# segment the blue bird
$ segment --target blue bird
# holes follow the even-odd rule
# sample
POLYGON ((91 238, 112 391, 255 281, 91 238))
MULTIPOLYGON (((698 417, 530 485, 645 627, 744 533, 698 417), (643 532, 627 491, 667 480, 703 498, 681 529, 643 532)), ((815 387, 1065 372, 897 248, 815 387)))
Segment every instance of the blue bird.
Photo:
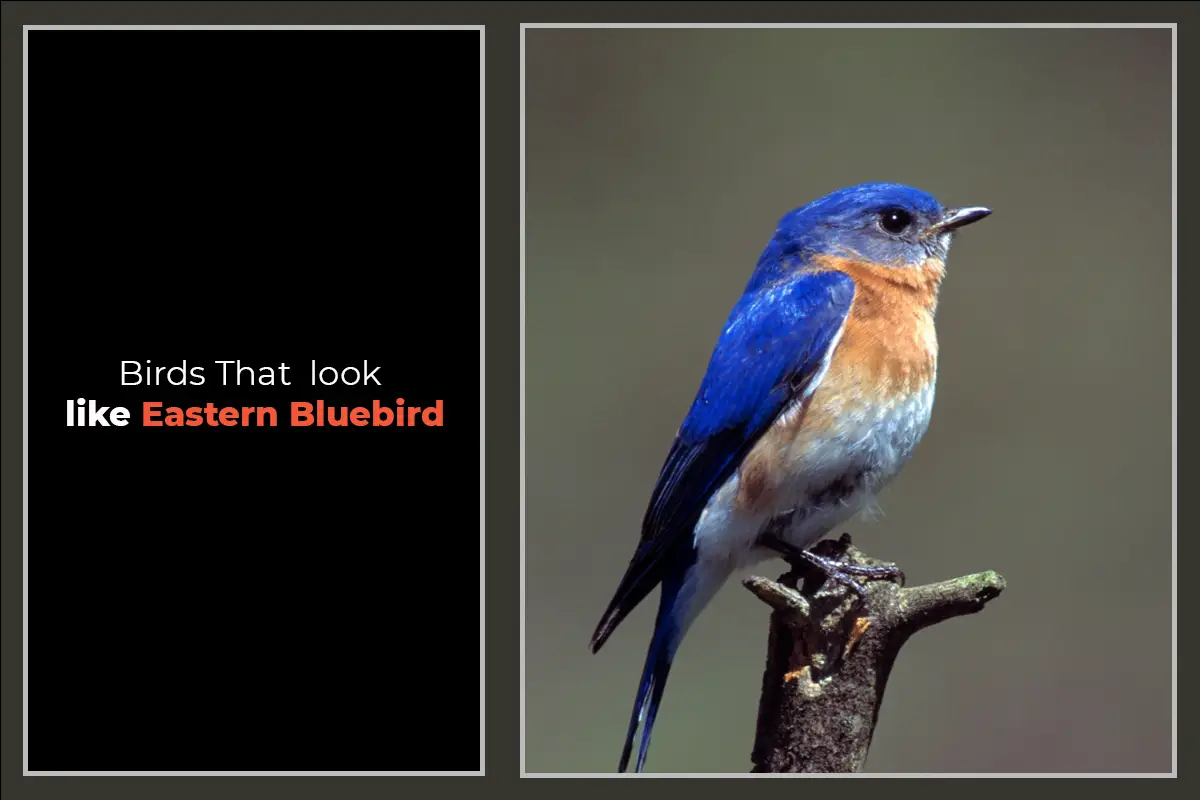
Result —
POLYGON ((776 556, 810 560, 834 579, 856 585, 851 576, 883 577, 887 568, 852 567, 807 551, 828 533, 863 508, 905 466, 929 426, 938 360, 934 316, 954 231, 992 213, 981 207, 945 209, 933 196, 916 188, 892 183, 869 183, 841 189, 783 216, 719 336, 701 385, 667 455, 643 520, 640 541, 621 581, 592 638, 591 649, 596 653, 616 628, 655 587, 661 586, 659 606, 618 769, 626 772, 639 726, 643 729, 634 770, 643 771, 657 713, 674 658, 691 624, 734 572, 776 556))

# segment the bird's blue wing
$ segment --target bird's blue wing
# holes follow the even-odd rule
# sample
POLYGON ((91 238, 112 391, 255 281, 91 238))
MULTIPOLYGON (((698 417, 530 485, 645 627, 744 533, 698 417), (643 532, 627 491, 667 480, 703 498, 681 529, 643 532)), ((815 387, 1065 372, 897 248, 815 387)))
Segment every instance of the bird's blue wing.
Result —
POLYGON ((844 324, 854 293, 853 279, 841 272, 796 273, 781 281, 746 293, 733 311, 718 342, 693 405, 678 432, 662 470, 644 519, 641 540, 617 591, 593 635, 592 649, 597 651, 619 623, 663 579, 663 566, 673 560, 669 555, 687 558, 695 523, 709 498, 733 473, 745 455, 788 405, 804 394, 819 373, 844 324))

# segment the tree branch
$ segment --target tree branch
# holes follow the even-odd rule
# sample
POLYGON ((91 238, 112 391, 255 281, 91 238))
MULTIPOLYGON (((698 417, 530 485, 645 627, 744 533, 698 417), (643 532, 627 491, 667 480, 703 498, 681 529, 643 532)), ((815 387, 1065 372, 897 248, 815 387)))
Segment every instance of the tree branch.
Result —
MULTIPOLYGON (((773 608, 754 748, 752 772, 858 772, 864 767, 888 678, 900 649, 915 632, 947 619, 977 612, 1004 590, 1004 578, 990 571, 933 584, 904 589, 889 579, 862 583, 869 599, 865 615, 858 595, 848 586, 826 579, 823 573, 806 562, 795 565, 776 582, 758 576, 745 579, 744 586, 773 608)), ((875 566, 884 564, 854 549, 847 533, 838 540, 824 540, 811 549, 816 553, 852 565, 875 566)))

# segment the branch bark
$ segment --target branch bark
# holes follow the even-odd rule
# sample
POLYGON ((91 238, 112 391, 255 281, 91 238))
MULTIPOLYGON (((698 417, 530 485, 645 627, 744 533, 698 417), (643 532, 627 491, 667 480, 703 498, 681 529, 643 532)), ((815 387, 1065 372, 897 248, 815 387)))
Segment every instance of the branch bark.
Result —
MULTIPOLYGON (((976 613, 1003 591, 1006 581, 997 573, 990 571, 908 589, 889 579, 863 582, 868 599, 866 614, 854 589, 828 579, 808 562, 796 564, 776 582, 759 576, 747 578, 743 585, 772 608, 767 657, 760 700, 752 773, 825 773, 860 772, 865 764, 887 682, 901 648, 915 632, 950 618, 976 613)), ((883 565, 854 548, 847 533, 838 540, 824 540, 811 549, 815 553, 854 565, 883 565)))

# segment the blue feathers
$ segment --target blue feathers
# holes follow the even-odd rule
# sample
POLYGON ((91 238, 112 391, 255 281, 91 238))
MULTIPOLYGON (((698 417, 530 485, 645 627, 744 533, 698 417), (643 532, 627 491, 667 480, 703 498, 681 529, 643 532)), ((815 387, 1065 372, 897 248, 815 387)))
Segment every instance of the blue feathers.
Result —
POLYGON ((842 327, 854 295, 854 282, 842 272, 800 274, 744 295, 732 313, 714 351, 702 385, 667 457, 643 522, 642 539, 622 581, 592 639, 592 648, 597 651, 615 628, 656 585, 663 584, 660 607, 620 766, 626 769, 639 720, 644 730, 636 768, 640 771, 669 670, 682 634, 677 622, 689 609, 677 607, 681 588, 696 557, 691 531, 710 496, 729 478, 747 452, 789 404, 804 396, 813 377, 820 371, 842 327))
POLYGON ((900 184, 884 183, 868 183, 842 189, 784 215, 779 221, 775 233, 760 257, 757 267, 746 288, 748 292, 781 279, 816 255, 845 255, 853 253, 872 261, 883 263, 899 261, 909 262, 924 257, 924 249, 904 239, 885 235, 873 224, 879 213, 887 208, 903 208, 927 224, 942 216, 943 208, 937 199, 924 191, 900 184))
POLYGON ((711 495, 730 476, 745 453, 798 395, 807 381, 817 373, 848 312, 854 293, 854 282, 842 272, 799 274, 791 279, 744 295, 733 311, 711 359, 703 381, 666 462, 644 523, 646 531, 671 531, 698 514, 711 495))
POLYGON ((677 550, 678 562, 665 572, 662 584, 662 594, 654 631, 647 653, 644 667, 618 768, 620 772, 626 771, 633 749, 634 740, 640 724, 643 729, 634 771, 641 772, 645 762, 657 713, 674 657, 683 633, 678 624, 681 609, 677 606, 681 590, 690 570, 694 553, 677 550))
POLYGON ((663 466, 643 522, 641 542, 591 641, 595 652, 630 611, 663 579, 662 565, 677 547, 690 551, 692 530, 709 497, 730 477, 745 454, 793 400, 801 396, 809 381, 817 374, 848 313, 854 292, 853 280, 841 272, 802 274, 744 295, 732 313, 711 358, 706 376, 663 466))

